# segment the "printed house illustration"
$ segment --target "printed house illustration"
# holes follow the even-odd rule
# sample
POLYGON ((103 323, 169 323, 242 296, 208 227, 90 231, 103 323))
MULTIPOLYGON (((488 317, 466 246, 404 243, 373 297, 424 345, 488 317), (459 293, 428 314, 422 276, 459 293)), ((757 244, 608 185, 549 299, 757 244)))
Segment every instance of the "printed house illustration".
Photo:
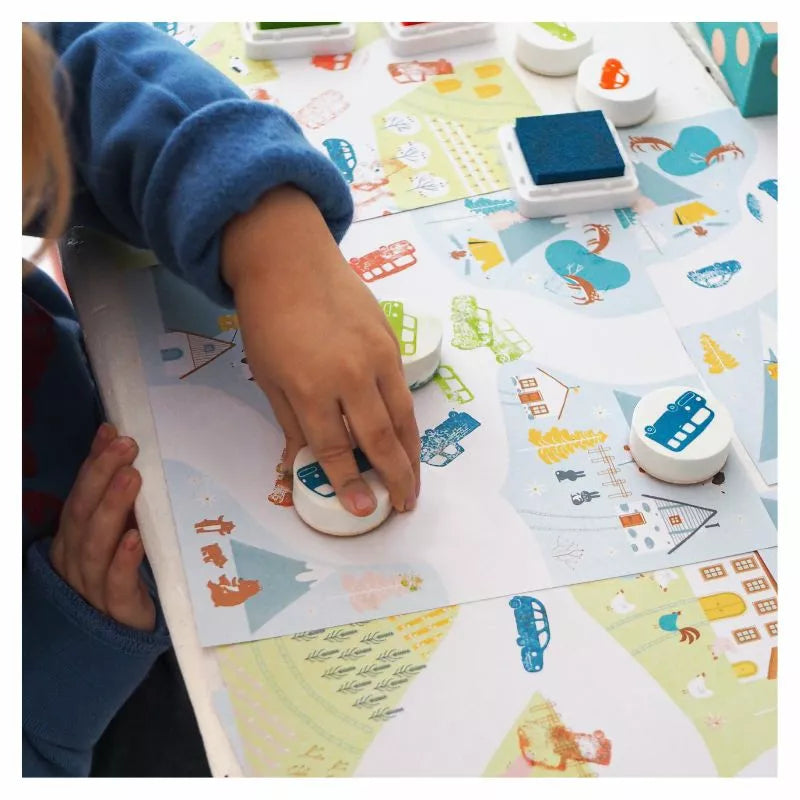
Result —
POLYGON ((717 638, 718 649, 724 652, 739 679, 745 681, 777 678, 777 660, 778 612, 777 583, 757 552, 687 567, 683 570, 717 638))
POLYGON ((166 374, 182 380, 233 348, 233 343, 195 333, 180 331, 171 331, 159 336, 160 354, 166 374))
POLYGON ((541 418, 550 418, 561 419, 565 408, 570 391, 576 390, 578 387, 569 387, 557 378, 538 367, 533 375, 528 377, 513 377, 512 381, 519 401, 526 409, 528 418, 534 420, 541 418))
POLYGON ((646 495, 618 505, 618 517, 620 525, 627 537, 631 549, 634 553, 673 552, 708 523, 717 514, 714 510, 674 500, 646 495))

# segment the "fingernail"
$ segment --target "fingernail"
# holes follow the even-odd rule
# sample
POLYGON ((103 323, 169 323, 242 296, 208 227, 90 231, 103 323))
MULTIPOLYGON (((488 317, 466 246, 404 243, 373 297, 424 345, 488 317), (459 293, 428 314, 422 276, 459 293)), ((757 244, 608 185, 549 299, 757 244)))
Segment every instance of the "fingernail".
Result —
POLYGON ((404 511, 408 512, 413 510, 416 506, 417 500, 416 493, 408 496, 405 503, 404 511))
POLYGON ((346 504, 350 506, 350 511, 362 515, 375 511, 376 503, 373 497, 363 490, 356 490, 347 493, 345 496, 346 504))
POLYGON ((122 491, 128 488, 132 480, 132 476, 130 472, 125 471, 117 474, 114 479, 113 484, 116 490, 122 491))
POLYGON ((129 437, 119 437, 114 443, 112 447, 117 452, 121 454, 129 452, 135 445, 134 440, 129 437))
POLYGON ((98 430, 96 434, 95 441, 96 444, 100 444, 105 442, 111 438, 112 430, 113 430, 111 425, 107 423, 102 423, 98 430))
POLYGON ((128 551, 133 551, 138 548, 141 540, 139 532, 135 530, 131 530, 126 534, 124 543, 125 547, 128 551))

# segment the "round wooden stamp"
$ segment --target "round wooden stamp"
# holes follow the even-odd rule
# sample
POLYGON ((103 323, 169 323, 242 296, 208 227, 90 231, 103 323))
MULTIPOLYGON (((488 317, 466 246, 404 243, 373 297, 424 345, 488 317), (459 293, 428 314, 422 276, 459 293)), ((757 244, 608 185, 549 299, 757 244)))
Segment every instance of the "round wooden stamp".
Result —
POLYGON ((674 484, 693 484, 709 480, 721 469, 727 458, 734 432, 732 420, 727 410, 715 398, 688 387, 672 387, 657 389, 641 398, 633 412, 629 444, 632 457, 641 468, 652 477, 674 484))
POLYGON ((645 121, 655 110, 657 87, 647 68, 634 58, 608 52, 592 54, 581 63, 577 74, 575 99, 579 110, 602 110, 616 127, 633 126, 645 121))
POLYGON ((392 508, 388 491, 362 452, 356 449, 353 453, 363 478, 372 491, 377 501, 376 509, 367 517, 359 517, 349 513, 338 500, 327 476, 309 447, 304 447, 297 455, 294 462, 293 501, 294 507, 301 519, 312 528, 320 532, 336 536, 352 536, 365 533, 377 527, 390 515, 392 508))
POLYGON ((592 53, 592 36, 583 25, 551 22, 532 22, 522 24, 517 34, 515 53, 517 59, 522 66, 531 71, 545 76, 564 76, 574 74, 583 60, 592 53))
POLYGON ((408 305, 396 300, 387 300, 380 303, 399 344, 404 373, 407 385, 413 390, 420 388, 429 382, 433 377, 440 364, 443 333, 441 322, 437 318, 426 315, 415 315, 411 313, 408 305))

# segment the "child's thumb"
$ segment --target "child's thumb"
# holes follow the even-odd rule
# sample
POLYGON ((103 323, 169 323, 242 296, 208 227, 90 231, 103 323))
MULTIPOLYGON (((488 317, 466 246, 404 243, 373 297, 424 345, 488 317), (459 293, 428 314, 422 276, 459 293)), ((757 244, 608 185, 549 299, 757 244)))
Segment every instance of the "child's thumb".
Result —
POLYGON ((126 532, 120 541, 109 568, 106 589, 106 605, 109 615, 122 624, 141 630, 153 630, 155 623, 155 609, 153 601, 141 579, 139 568, 144 557, 144 548, 138 531, 134 529, 126 532))

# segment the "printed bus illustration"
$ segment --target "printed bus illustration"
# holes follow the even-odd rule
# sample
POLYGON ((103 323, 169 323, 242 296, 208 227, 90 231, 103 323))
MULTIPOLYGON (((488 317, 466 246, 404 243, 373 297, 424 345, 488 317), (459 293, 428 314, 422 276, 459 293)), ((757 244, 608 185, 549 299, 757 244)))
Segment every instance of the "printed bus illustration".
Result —
POLYGON ((360 277, 367 283, 401 271, 410 267, 417 263, 414 246, 406 240, 401 240, 391 244, 382 246, 362 256, 349 259, 349 263, 360 277))
POLYGON ((452 64, 443 58, 435 61, 412 61, 392 63, 387 66, 392 78, 400 84, 424 82, 428 77, 437 75, 450 74, 454 72, 452 64))
POLYGON ((479 422, 466 412, 449 411, 447 419, 432 429, 427 429, 421 438, 421 448, 420 461, 434 467, 445 467, 464 452, 464 448, 460 445, 460 441, 481 425, 479 422))
MULTIPOLYGON (((318 461, 303 467, 297 470, 296 477, 302 482, 304 486, 322 497, 333 497, 335 493, 326 474, 318 461)), ((361 473, 368 471, 372 468, 366 456, 360 449, 356 448, 352 451, 358 468, 361 473)))
POLYGON ((509 605, 514 611, 517 629, 519 635, 516 642, 521 649, 521 658, 524 669, 529 672, 539 672, 543 667, 543 655, 550 641, 550 633, 548 617, 545 608, 541 602, 535 598, 527 596, 515 596, 509 601, 509 605))
POLYGON ((448 401, 458 404, 464 404, 470 402, 474 399, 474 395, 464 383, 451 366, 441 364, 432 380, 440 387, 448 401))
POLYGON ((451 320, 453 324, 453 336, 452 343, 454 347, 465 350, 470 350, 485 346, 493 352, 498 363, 506 363, 516 360, 532 349, 530 343, 509 323, 504 321, 500 323, 494 322, 491 311, 477 305, 476 299, 472 296, 465 295, 453 298, 451 305, 451 320))
POLYGON ((336 118, 350 106, 339 91, 333 90, 327 90, 312 99, 294 115, 297 122, 310 129, 314 130, 322 127, 336 118))
POLYGON ((707 407, 706 399, 693 391, 687 391, 676 399, 673 403, 668 404, 665 412, 652 424, 644 428, 645 435, 649 438, 674 452, 681 452, 699 436, 708 426, 714 418, 715 412, 707 407))
POLYGON ((452 344, 459 349, 468 350, 490 345, 493 338, 493 325, 491 312, 487 309, 479 307, 475 298, 471 296, 460 296, 453 299, 451 306, 451 317, 454 332, 452 344))
POLYGON ((409 356, 416 353, 417 345, 417 318, 404 313, 403 303, 398 301, 383 301, 381 305, 394 334, 399 344, 402 356, 409 356))
POLYGON ((506 322, 493 328, 493 339, 489 346, 495 356, 496 361, 502 364, 517 360, 532 349, 530 344, 513 326, 506 322))
POLYGON ((349 185, 353 182, 354 172, 357 161, 353 147, 347 140, 336 138, 332 139, 325 139, 322 143, 326 150, 330 159, 337 168, 342 176, 349 185))

